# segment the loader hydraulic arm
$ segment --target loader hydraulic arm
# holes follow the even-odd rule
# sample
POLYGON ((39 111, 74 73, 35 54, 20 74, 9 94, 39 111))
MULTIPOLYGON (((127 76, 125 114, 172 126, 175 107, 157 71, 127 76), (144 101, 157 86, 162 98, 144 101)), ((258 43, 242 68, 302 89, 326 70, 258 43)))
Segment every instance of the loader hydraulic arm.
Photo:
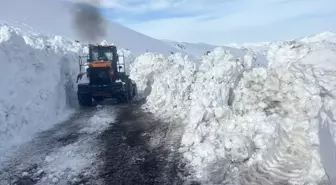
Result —
POLYGON ((77 77, 76 83, 78 83, 78 81, 82 79, 83 75, 87 74, 85 73, 87 72, 82 72, 78 74, 77 77))

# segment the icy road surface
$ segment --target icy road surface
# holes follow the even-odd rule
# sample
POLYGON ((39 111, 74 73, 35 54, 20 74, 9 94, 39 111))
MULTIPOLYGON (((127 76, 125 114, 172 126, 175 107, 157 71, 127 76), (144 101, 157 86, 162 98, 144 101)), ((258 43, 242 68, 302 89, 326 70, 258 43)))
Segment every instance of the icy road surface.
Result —
POLYGON ((180 156, 175 152, 181 139, 179 135, 172 136, 170 124, 156 120, 151 114, 141 111, 138 105, 127 105, 115 106, 103 105, 83 110, 76 114, 66 122, 62 123, 47 131, 38 134, 34 140, 23 146, 15 150, 15 157, 8 158, 0 170, 0 185, 47 185, 51 184, 64 185, 88 184, 92 185, 109 184, 183 184, 181 175, 185 173, 180 164, 180 156))

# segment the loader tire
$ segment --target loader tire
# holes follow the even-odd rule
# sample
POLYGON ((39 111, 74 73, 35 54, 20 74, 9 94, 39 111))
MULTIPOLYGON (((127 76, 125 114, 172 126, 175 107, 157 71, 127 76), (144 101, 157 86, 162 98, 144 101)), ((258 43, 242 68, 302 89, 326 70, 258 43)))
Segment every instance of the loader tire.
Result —
POLYGON ((132 94, 132 84, 130 79, 127 79, 126 84, 126 93, 125 91, 126 102, 129 103, 131 102, 133 97, 132 94))
POLYGON ((132 84, 132 94, 133 92, 132 97, 134 98, 137 94, 137 88, 136 84, 132 84))
POLYGON ((94 101, 97 102, 101 102, 105 99, 102 97, 93 97, 94 101))
POLYGON ((78 101, 80 106, 91 106, 92 104, 92 96, 89 94, 79 94, 78 97, 78 101))

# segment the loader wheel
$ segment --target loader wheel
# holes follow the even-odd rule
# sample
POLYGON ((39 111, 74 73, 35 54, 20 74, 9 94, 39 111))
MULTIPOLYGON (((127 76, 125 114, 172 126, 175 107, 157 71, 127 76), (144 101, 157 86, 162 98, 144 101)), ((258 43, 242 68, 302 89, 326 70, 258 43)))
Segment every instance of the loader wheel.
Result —
POLYGON ((133 92, 132 97, 135 97, 137 94, 137 88, 136 84, 132 84, 132 94, 133 92))
POLYGON ((104 100, 104 98, 102 97, 93 97, 94 101, 96 102, 100 102, 104 100))
POLYGON ((125 91, 126 101, 127 103, 131 102, 132 98, 133 98, 132 93, 132 87, 131 80, 129 79, 127 79, 126 84, 126 93, 125 91))
POLYGON ((78 101, 80 106, 91 106, 92 104, 92 96, 89 94, 82 94, 78 95, 78 101))
POLYGON ((131 80, 127 79, 125 81, 125 91, 118 97, 118 101, 121 103, 130 103, 132 99, 132 91, 130 81, 131 80))
POLYGON ((118 104, 122 104, 127 102, 126 99, 126 97, 124 95, 120 95, 117 99, 118 104))

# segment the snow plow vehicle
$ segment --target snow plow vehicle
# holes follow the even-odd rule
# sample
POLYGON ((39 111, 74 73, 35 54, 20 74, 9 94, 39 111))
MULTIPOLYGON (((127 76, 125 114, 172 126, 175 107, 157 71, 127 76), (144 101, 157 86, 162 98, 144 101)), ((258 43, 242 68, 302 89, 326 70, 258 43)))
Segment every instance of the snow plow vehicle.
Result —
POLYGON ((79 64, 80 72, 77 77, 77 93, 78 101, 80 106, 88 106, 92 105, 93 101, 99 102, 109 98, 115 99, 119 102, 131 102, 137 93, 137 88, 135 82, 128 77, 130 76, 126 74, 126 69, 125 62, 119 64, 119 57, 117 51, 117 47, 113 45, 97 45, 89 44, 88 46, 89 52, 87 56, 79 56, 79 64), (78 80, 81 80, 84 75, 86 75, 87 81, 84 83, 78 83, 78 80), (83 67, 86 69, 82 72, 83 67))

